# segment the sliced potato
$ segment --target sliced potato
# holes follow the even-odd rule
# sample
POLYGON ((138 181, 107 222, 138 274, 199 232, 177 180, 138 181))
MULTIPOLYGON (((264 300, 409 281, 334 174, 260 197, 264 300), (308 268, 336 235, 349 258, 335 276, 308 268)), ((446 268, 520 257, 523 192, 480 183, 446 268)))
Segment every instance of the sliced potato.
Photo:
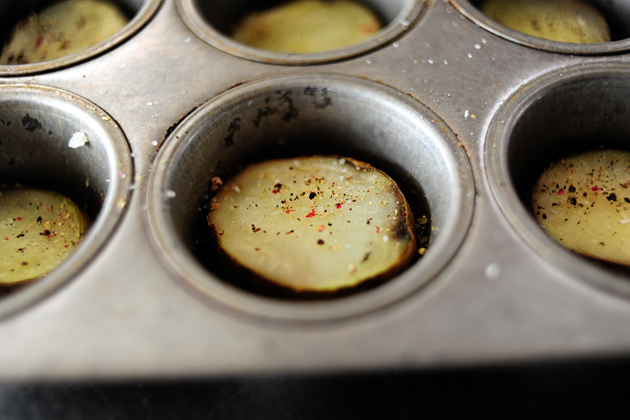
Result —
POLYGON ((583 0, 485 0, 481 7, 481 11, 492 19, 512 29, 528 35, 549 40, 570 43, 599 43, 611 41, 610 31, 606 20, 598 10, 583 0))
POLYGON ((75 204, 67 198, 57 193, 34 189, 14 188, 0 190, 0 288, 12 286, 40 277, 54 269, 69 257, 76 248, 87 226, 87 219, 75 204))
POLYGON ((291 53, 310 53, 326 51, 342 48, 358 43, 368 39, 382 28, 380 20, 370 9, 356 2, 340 0, 331 1, 317 0, 298 0, 274 8, 270 10, 252 14, 246 17, 237 27, 232 36, 237 41, 256 48, 272 51, 291 53))
POLYGON ((262 278, 298 292, 330 292, 355 286, 369 279, 390 277, 409 265, 417 250, 413 216, 403 195, 394 181, 382 172, 366 164, 354 160, 335 157, 304 157, 295 159, 279 159, 251 165, 223 185, 212 201, 208 221, 217 238, 218 246, 234 260, 262 278))
POLYGON ((562 245, 583 255, 619 264, 630 265, 630 188, 630 153, 613 150, 599 150, 572 156, 554 163, 544 171, 534 188, 532 196, 533 209, 537 219, 543 228, 562 245))
POLYGON ((93 0, 67 0, 55 4, 45 9, 40 14, 33 14, 16 26, 10 40, 5 46, 0 57, 0 64, 24 64, 40 62, 59 58, 88 48, 108 38, 127 25, 128 19, 115 3, 93 0))

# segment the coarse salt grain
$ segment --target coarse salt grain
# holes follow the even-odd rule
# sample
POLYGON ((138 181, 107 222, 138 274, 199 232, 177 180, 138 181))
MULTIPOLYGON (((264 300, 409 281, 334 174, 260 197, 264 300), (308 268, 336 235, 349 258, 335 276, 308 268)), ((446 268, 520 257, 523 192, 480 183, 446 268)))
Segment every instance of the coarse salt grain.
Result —
POLYGON ((74 149, 84 146, 88 141, 88 139, 86 135, 82 130, 81 132, 77 132, 73 134, 73 135, 70 139, 68 145, 71 148, 76 148, 74 149))

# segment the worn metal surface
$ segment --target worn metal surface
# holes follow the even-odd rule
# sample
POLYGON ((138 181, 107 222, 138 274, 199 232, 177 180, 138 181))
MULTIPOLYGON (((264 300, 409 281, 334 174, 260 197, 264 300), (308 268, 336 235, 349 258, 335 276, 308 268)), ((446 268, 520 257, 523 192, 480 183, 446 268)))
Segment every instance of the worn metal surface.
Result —
MULTIPOLYGON (((617 288, 600 287, 546 254, 547 247, 534 247, 510 214, 523 214, 519 201, 500 197, 512 197, 510 176, 488 148, 511 136, 499 130, 489 133, 492 119, 518 101, 520 91, 529 92, 543 84, 538 77, 562 81, 569 66, 571 74, 595 74, 601 67, 614 76, 616 85, 628 85, 628 56, 621 53, 603 56, 556 54, 518 45, 484 30, 443 0, 427 3, 420 16, 395 39, 355 57, 306 66, 276 65, 247 60, 221 51, 198 38, 181 20, 173 0, 165 0, 153 18, 136 34, 113 49, 74 66, 28 75, 6 75, 0 78, 1 89, 10 89, 13 84, 34 84, 62 89, 94 103, 116 122, 128 140, 135 174, 128 202, 118 226, 93 258, 60 289, 0 320, 0 379, 9 380, 182 377, 275 371, 330 371, 464 365, 561 358, 600 357, 630 353, 630 301, 622 291, 628 276, 601 271, 617 288), (462 242, 442 267, 400 296, 327 321, 304 322, 303 311, 293 306, 280 317, 262 317, 212 299, 173 274, 171 263, 156 246, 152 229, 165 229, 169 226, 151 226, 151 206, 165 202, 150 187, 149 177, 159 177, 160 161, 153 161, 171 126, 187 114, 235 86, 263 80, 296 74, 321 80, 331 73, 331 80, 352 80, 347 86, 365 85, 366 99, 395 102, 406 96, 421 103, 447 126, 441 141, 453 142, 439 152, 452 159, 463 147, 474 180, 472 220, 461 227, 462 242)), ((401 276, 401 282, 412 282, 414 274, 421 278, 420 263, 401 276)), ((355 298, 365 302, 386 294, 379 288, 355 298)), ((0 300, 0 310, 11 304, 18 294, 0 300)), ((451 183, 458 178, 449 170, 443 172, 451 183)), ((613 108, 619 115, 628 115, 629 109, 613 108)), ((258 299, 242 293, 242 301, 258 299)), ((589 84, 594 93, 599 89, 597 83, 589 84)), ((236 97, 239 87, 226 93, 236 97)), ((173 137, 162 146, 167 152, 173 137)), ((342 301, 322 305, 344 306, 342 301)), ((558 100, 557 107, 571 105, 558 100)), ((267 309, 272 303, 260 300, 267 309)), ((536 229, 529 222, 524 229, 536 229)), ((396 157, 392 151, 384 159, 396 157)))

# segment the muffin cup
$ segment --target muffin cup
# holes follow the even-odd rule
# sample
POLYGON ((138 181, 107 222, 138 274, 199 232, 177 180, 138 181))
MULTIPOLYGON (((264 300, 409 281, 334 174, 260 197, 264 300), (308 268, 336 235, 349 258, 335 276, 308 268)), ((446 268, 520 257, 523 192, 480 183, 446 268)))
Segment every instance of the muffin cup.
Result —
POLYGON ((0 318, 30 305, 44 297, 78 274, 98 252, 116 227, 129 199, 129 193, 133 173, 129 150, 126 139, 114 121, 102 110, 87 101, 67 92, 43 86, 17 85, 0 85, 0 185, 7 187, 20 186, 51 190, 69 197, 89 215, 94 221, 75 252, 55 270, 0 299, 0 318), (87 137, 88 143, 76 148, 69 147, 69 141, 74 134, 82 131, 87 137))
POLYGON ((148 182, 145 220, 151 243, 167 270, 178 280, 212 302, 216 302, 237 312, 275 320, 322 321, 357 315, 391 304, 415 291, 435 277, 453 257, 465 235, 472 215, 474 192, 472 174, 467 156, 450 129, 430 110, 402 93, 376 83, 345 76, 313 74, 266 79, 234 88, 197 109, 174 130, 155 159, 148 182), (421 259, 394 279, 373 289, 342 298, 307 302, 289 301, 254 295, 231 284, 229 279, 219 279, 213 272, 212 261, 205 261, 203 232, 209 230, 205 220, 208 212, 209 192, 213 177, 219 176, 225 179, 249 163, 274 158, 307 155, 333 155, 350 157, 369 163, 390 175, 400 186, 411 205, 425 202, 433 229, 427 251, 421 259))
POLYGON ((494 118, 489 128, 485 154, 491 188, 506 217, 518 232, 541 256, 571 275, 607 290, 630 296, 630 272, 627 268, 583 257, 561 246, 541 229, 530 210, 531 194, 534 185, 544 168, 552 162, 571 154, 604 148, 630 151, 630 124, 630 68, 626 65, 587 65, 568 69, 561 73, 555 72, 534 81, 509 98, 494 118))
POLYGON ((630 50, 630 3, 623 0, 589 0, 589 3, 596 7, 604 16, 609 25, 611 32, 611 42, 592 44, 575 44, 548 40, 531 36, 509 28, 495 21, 484 14, 477 8, 483 1, 450 0, 453 5, 464 15, 479 26, 494 34, 512 42, 540 50, 551 52, 579 55, 597 55, 624 52, 630 50))
MULTIPOLYGON (((63 68, 92 58, 119 45, 140 30, 153 16, 161 4, 161 0, 112 0, 130 19, 126 26, 110 37, 84 50, 48 61, 25 64, 7 65, 0 64, 0 76, 13 76, 43 72, 63 68)), ((34 10, 41 10, 55 3, 55 0, 33 0, 21 1, 11 0, 0 3, 0 43, 2 47, 9 41, 13 28, 34 10)))
POLYGON ((255 48, 242 44, 232 39, 228 34, 229 28, 249 13, 272 7, 282 2, 276 1, 265 2, 264 5, 250 0, 240 0, 236 1, 222 0, 201 1, 197 0, 176 0, 177 9, 185 24, 201 39, 216 48, 233 55, 255 61, 277 64, 294 65, 303 65, 330 62, 358 55, 388 43, 405 32, 421 13, 425 3, 424 0, 366 0, 361 2, 373 9, 383 22, 384 27, 369 39, 363 42, 340 49, 316 53, 295 54, 274 52, 255 48))

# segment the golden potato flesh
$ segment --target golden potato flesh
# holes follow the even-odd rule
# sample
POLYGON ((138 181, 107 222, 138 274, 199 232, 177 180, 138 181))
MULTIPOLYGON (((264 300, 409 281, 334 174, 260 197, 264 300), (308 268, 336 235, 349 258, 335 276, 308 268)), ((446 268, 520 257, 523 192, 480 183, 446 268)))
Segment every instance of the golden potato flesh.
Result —
POLYGON ((40 14, 33 14, 16 26, 9 42, 5 45, 0 58, 0 64, 24 64, 40 62, 59 58, 88 48, 112 36, 127 24, 128 19, 114 3, 94 0, 67 0, 55 4, 45 9, 40 14))
POLYGON ((68 258, 76 248, 86 227, 86 222, 81 212, 73 202, 64 196, 52 192, 26 188, 0 189, 0 288, 19 284, 39 277, 51 271, 68 258))
POLYGON ((606 20, 596 8, 582 0, 486 0, 481 7, 481 11, 492 19, 512 29, 531 36, 549 40, 570 43, 601 43, 610 41, 610 31, 606 20))
POLYGON ((630 153, 612 150, 599 150, 576 155, 554 163, 544 171, 533 190, 532 199, 533 210, 539 223, 553 238, 566 247, 580 254, 619 264, 630 265, 630 153))
POLYGON ((416 252, 416 243, 414 221, 405 198, 393 180, 383 173, 364 163, 336 157, 303 157, 305 158, 274 160, 252 165, 224 184, 212 201, 207 221, 216 233, 218 245, 235 261, 263 278, 295 291, 328 292, 355 286, 369 279, 395 274, 407 266, 416 252))
POLYGON ((311 53, 327 51, 342 48, 365 41, 381 29, 382 25, 376 15, 366 7, 358 3, 341 0, 330 1, 318 0, 298 0, 274 8, 270 10, 249 15, 238 25, 232 36, 237 41, 256 48, 277 52, 296 53, 311 53))

